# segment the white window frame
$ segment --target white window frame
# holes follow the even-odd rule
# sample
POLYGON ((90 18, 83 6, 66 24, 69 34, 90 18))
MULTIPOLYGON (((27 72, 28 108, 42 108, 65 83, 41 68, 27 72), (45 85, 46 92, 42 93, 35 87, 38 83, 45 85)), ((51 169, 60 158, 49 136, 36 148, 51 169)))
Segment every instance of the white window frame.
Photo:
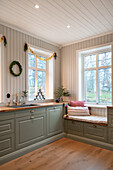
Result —
MULTIPOLYGON (((6 74, 5 73, 5 68, 4 70, 5 66, 4 51, 4 45, 3 41, 1 42, 0 43, 0 104, 5 103, 5 98, 4 94, 6 94, 5 88, 6 90, 5 85, 4 81, 6 79, 4 78, 6 74)), ((0 34, 0 39, 3 35, 0 34)))
MULTIPOLYGON (((108 46, 111 46, 111 55, 112 65, 110 66, 106 66, 98 67, 98 61, 96 61, 96 65, 97 63, 96 68, 95 66, 97 72, 96 77, 96 89, 99 89, 97 88, 98 84, 97 85, 98 81, 98 72, 99 68, 103 69, 104 68, 111 68, 112 70, 112 77, 111 75, 112 79, 112 105, 113 103, 113 58, 112 60, 113 54, 113 43, 111 44, 106 44, 98 46, 93 47, 95 48, 90 47, 92 48, 88 48, 80 50, 77 51, 77 62, 78 66, 76 65, 77 66, 77 70, 78 76, 77 75, 78 82, 77 86, 78 92, 77 97, 78 95, 78 100, 84 100, 85 98, 85 80, 84 76, 85 70, 94 70, 94 68, 90 68, 84 69, 84 56, 91 55, 97 53, 101 53, 110 51, 107 48, 106 50, 104 49, 99 50, 99 48, 104 48, 108 46), (95 49, 97 50, 94 52, 89 52, 87 51, 92 50, 95 49), (80 65, 79 63, 81 63, 81 67, 80 65), (85 54, 83 53, 86 52, 85 54)), ((105 103, 91 103, 87 102, 86 104, 90 104, 103 105, 107 105, 107 103, 103 104, 105 103)), ((99 101, 97 100, 98 96, 98 90, 96 90, 96 94, 97 92, 96 97, 97 97, 96 100, 99 101)), ((97 54, 96 56, 96 60, 98 60, 97 54)))
MULTIPOLYGON (((54 92, 54 72, 55 66, 54 68, 55 63, 54 63, 54 59, 52 58, 51 60, 47 61, 46 62, 46 71, 45 69, 46 75, 46 100, 50 100, 53 99, 54 95, 52 92, 54 92), (52 74, 50 78, 50 71, 49 66, 51 63, 52 62, 53 62, 52 65, 53 63, 52 74), (52 96, 51 98, 48 96, 52 96), (51 83, 49 82, 52 81, 51 83)), ((28 66, 28 55, 30 52, 29 50, 26 55, 27 56, 26 61, 27 65, 26 63, 26 67, 27 72, 26 79, 27 84, 26 88, 28 92, 28 69, 32 69, 36 71, 35 74, 35 95, 37 94, 37 73, 38 69, 40 71, 44 71, 44 69, 37 68, 37 61, 36 63, 37 58, 35 56, 35 68, 29 67, 28 66)), ((33 50, 38 56, 41 56, 46 58, 51 56, 53 53, 53 52, 39 47, 29 44, 30 46, 33 50), (44 52, 43 54, 41 53, 44 52)), ((35 96, 33 97, 35 98, 35 96)), ((28 101, 30 101, 29 99, 28 101)), ((34 101, 33 99, 32 101, 34 101)))

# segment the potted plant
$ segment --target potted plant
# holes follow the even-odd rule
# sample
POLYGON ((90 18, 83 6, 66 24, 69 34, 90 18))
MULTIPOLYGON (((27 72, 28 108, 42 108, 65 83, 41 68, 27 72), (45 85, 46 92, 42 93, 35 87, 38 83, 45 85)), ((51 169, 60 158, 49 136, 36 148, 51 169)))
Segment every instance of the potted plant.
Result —
MULTIPOLYGON (((64 89, 62 85, 61 87, 60 87, 56 90, 55 95, 57 99, 61 99, 59 100, 63 102, 64 101, 64 97, 69 97, 70 95, 69 91, 65 88, 64 89)), ((65 99, 65 101, 66 101, 66 100, 65 99)))

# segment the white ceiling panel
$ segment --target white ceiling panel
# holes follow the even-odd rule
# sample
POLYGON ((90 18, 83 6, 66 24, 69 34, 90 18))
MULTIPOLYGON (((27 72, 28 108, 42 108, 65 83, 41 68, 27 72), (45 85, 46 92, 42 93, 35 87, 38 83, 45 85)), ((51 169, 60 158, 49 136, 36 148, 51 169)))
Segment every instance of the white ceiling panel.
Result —
POLYGON ((84 39, 85 39, 102 34, 112 32, 113 30, 113 0, 0 0, 0 20, 2 23, 10 25, 16 28, 20 29, 37 37, 40 37, 51 42, 61 46, 67 44, 84 39), (39 6, 39 10, 34 7, 37 3, 39 6), (69 29, 65 26, 70 25, 69 29))

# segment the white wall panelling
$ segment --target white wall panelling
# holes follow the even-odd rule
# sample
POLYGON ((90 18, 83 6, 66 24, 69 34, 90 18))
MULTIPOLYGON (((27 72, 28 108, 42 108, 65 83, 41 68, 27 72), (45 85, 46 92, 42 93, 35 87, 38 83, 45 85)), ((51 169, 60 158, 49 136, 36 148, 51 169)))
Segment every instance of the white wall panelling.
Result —
POLYGON ((55 61, 55 68, 54 81, 55 79, 54 85, 54 89, 56 89, 61 83, 60 72, 61 74, 60 67, 60 51, 58 47, 39 39, 35 38, 31 36, 18 31, 0 24, 0 33, 1 35, 5 35, 7 39, 7 46, 4 51, 5 63, 5 72, 3 73, 5 78, 5 82, 6 86, 5 91, 5 100, 6 98, 6 94, 9 92, 11 95, 11 100, 13 99, 13 95, 17 94, 15 93, 21 93, 24 89, 25 91, 25 57, 24 46, 25 42, 29 43, 40 48, 46 49, 47 50, 56 52, 58 56, 56 60, 55 61), (9 66, 13 60, 16 60, 20 62, 22 66, 23 70, 22 74, 18 77, 15 77, 10 74, 9 70, 9 66))

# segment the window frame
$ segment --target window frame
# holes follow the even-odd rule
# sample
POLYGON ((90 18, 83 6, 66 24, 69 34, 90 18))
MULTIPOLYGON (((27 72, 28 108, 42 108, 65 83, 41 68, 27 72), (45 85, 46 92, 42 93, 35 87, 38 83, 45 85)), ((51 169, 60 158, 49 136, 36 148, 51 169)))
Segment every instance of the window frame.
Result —
MULTIPOLYGON (((98 95, 99 91, 97 91, 100 90, 97 87, 98 85, 98 73, 99 69, 107 68, 111 68, 111 72, 112 88, 112 102, 111 104, 109 103, 100 103, 89 102, 85 102, 85 104, 91 105, 89 104, 95 105, 112 105, 113 103, 113 58, 112 60, 113 54, 113 43, 109 43, 111 44, 107 44, 96 46, 93 48, 92 47, 80 50, 77 50, 76 57, 77 55, 77 62, 78 66, 76 65, 77 66, 77 70, 78 76, 77 75, 78 82, 77 87, 78 91, 77 96, 78 96, 78 100, 84 100, 85 98, 85 78, 84 73, 85 75, 84 62, 84 56, 90 55, 94 55, 96 53, 101 53, 111 51, 111 65, 109 66, 98 66, 98 61, 96 61, 96 68, 95 66, 96 70, 97 74, 96 73, 96 89, 97 89, 96 92, 96 101, 98 102, 97 97, 99 100, 98 95), (89 52, 90 50, 94 50, 93 52, 89 52), (110 51, 108 48, 106 47, 110 47, 110 51), (86 52, 85 54, 83 53, 86 52), (80 65, 81 62, 81 67, 80 65), (82 86, 81 84, 82 82, 82 86)), ((94 70, 94 66, 93 68, 87 68, 87 70, 94 70)), ((98 60, 97 54, 96 56, 96 60, 98 60)))
MULTIPOLYGON (((5 93, 6 89, 6 83, 4 82, 5 80, 5 74, 6 76, 5 69, 5 65, 4 50, 4 45, 3 41, 1 42, 0 43, 0 104, 5 103, 5 98, 4 94, 7 94, 5 93)), ((0 37, 4 36, 0 34, 0 37)))
MULTIPOLYGON (((99 103, 99 70, 102 69, 111 68, 112 70, 112 62, 111 65, 105 66, 99 66, 99 61, 98 60, 99 54, 110 52, 112 51, 110 50, 103 50, 98 52, 92 53, 88 53, 88 55, 92 55, 96 55, 96 67, 86 68, 84 67, 84 74, 83 72, 84 76, 84 98, 85 96, 85 71, 95 70, 96 72, 96 104, 105 104, 103 103, 99 103)), ((85 66, 85 64, 84 60, 85 56, 87 56, 87 55, 83 55, 83 60, 84 64, 85 66)), ((85 102, 88 103, 94 103, 92 102, 85 102)), ((105 103, 108 104, 110 103, 105 103)), ((112 57, 111 58, 112 60, 112 57)), ((112 75, 111 76, 112 78, 112 75)))
MULTIPOLYGON (((52 98, 49 98, 50 91, 49 93, 48 89, 49 91, 49 61, 50 60, 46 61, 46 70, 45 68, 46 72, 45 70, 46 74, 46 97, 45 101, 48 101, 54 98, 54 75, 55 68, 54 66, 55 64, 53 59, 53 74, 52 72, 53 76, 53 92, 52 96, 53 96, 52 98)), ((36 55, 37 54, 39 56, 47 58, 48 57, 53 54, 53 52, 45 49, 43 48, 42 48, 29 44, 31 48, 32 48, 36 55), (43 54, 41 52, 37 52, 37 50, 42 51, 46 54, 41 55, 43 54)), ((26 88, 28 92, 28 70, 31 69, 35 70, 37 72, 39 69, 39 71, 43 71, 43 69, 37 68, 37 59, 35 56, 35 68, 31 67, 28 66, 28 60, 29 62, 28 58, 28 54, 30 53, 29 49, 26 54, 26 74, 27 72, 26 79, 26 85, 27 83, 26 88)), ((36 94, 34 95, 38 94, 36 93, 37 91, 37 80, 36 82, 37 77, 37 73, 36 72, 35 74, 35 92, 36 94)), ((33 103, 34 99, 30 100, 29 98, 26 100, 31 101, 32 101, 33 103)), ((33 97, 35 98, 35 96, 33 97)))
MULTIPOLYGON (((42 71, 46 73, 46 78, 47 76, 48 70, 48 63, 46 61, 46 69, 41 69, 37 67, 37 58, 35 56, 35 67, 29 67, 28 65, 28 71, 30 69, 35 71, 35 96, 37 93, 37 71, 42 71)), ((30 52, 28 52, 28 58, 29 56, 30 52)), ((46 79, 46 83, 47 85, 47 78, 46 79)), ((45 87, 45 92, 46 90, 46 86, 45 87)), ((35 54, 40 55, 38 53, 35 54)), ((40 56, 43 57, 45 56, 40 56)), ((29 60, 30 59, 28 59, 28 60, 29 60)))

